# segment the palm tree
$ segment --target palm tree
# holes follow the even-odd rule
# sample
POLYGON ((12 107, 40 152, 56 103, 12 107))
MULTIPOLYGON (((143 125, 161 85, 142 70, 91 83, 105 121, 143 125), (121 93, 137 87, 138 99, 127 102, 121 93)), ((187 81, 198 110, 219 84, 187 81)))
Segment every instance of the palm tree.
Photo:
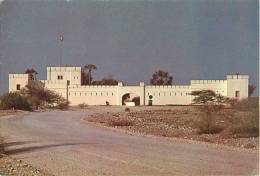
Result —
POLYGON ((29 68, 24 72, 27 74, 29 74, 29 79, 32 80, 36 80, 36 75, 38 74, 37 71, 36 71, 32 68, 29 69, 29 68))
POLYGON ((93 64, 88 64, 84 66, 83 71, 85 74, 88 74, 88 84, 91 84, 92 80, 92 70, 96 70, 97 68, 97 66, 93 64))

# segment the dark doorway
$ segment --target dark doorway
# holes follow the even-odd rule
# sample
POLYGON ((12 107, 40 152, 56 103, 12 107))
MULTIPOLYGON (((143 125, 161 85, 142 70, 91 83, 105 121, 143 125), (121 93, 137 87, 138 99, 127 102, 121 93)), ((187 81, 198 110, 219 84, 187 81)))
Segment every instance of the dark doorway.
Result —
POLYGON ((139 106, 140 104, 140 97, 134 97, 132 100, 132 102, 134 102, 136 106, 139 106))
POLYGON ((130 94, 128 92, 126 95, 125 93, 122 97, 122 105, 125 105, 125 103, 127 100, 128 102, 130 98, 130 94))

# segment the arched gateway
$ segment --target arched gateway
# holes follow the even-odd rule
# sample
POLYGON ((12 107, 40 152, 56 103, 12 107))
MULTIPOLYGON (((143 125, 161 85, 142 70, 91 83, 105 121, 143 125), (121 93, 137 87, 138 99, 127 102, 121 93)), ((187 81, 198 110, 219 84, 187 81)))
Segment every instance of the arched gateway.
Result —
POLYGON ((126 105, 126 102, 134 102, 136 106, 139 106, 140 104, 140 96, 136 95, 138 94, 132 93, 127 93, 123 95, 122 98, 122 105, 126 105))

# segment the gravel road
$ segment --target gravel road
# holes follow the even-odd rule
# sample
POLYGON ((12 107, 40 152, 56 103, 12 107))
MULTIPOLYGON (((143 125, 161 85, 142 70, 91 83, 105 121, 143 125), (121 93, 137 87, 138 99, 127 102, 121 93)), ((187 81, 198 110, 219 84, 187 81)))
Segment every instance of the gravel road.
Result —
POLYGON ((126 175, 137 176, 145 175, 150 176, 169 175, 245 175, 256 174, 258 170, 258 153, 252 151, 234 150, 201 143, 191 143, 175 140, 171 141, 161 138, 133 136, 118 132, 93 126, 84 122, 82 118, 97 112, 118 111, 123 109, 95 107, 86 110, 62 111, 36 112, 25 115, 13 115, 0 118, 0 126, 1 134, 6 137, 6 142, 10 143, 7 153, 30 164, 35 167, 41 169, 58 176, 70 176, 105 175, 122 176, 126 175))

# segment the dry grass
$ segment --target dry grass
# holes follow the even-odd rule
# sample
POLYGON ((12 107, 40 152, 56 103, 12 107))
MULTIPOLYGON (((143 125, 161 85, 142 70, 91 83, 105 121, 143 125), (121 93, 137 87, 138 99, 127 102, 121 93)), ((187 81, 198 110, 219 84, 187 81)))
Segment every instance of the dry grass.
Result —
POLYGON ((115 114, 112 116, 108 114, 109 115, 105 116, 101 114, 94 114, 96 115, 92 115, 90 118, 86 119, 90 122, 100 123, 106 125, 106 126, 110 126, 114 127, 117 126, 121 127, 126 126, 130 126, 134 125, 133 121, 130 120, 126 118, 117 116, 117 114, 115 114))
POLYGON ((116 119, 110 118, 107 122, 108 125, 111 126, 132 126, 133 125, 133 121, 123 118, 118 118, 116 119))
POLYGON ((157 136, 182 138, 214 143, 229 145, 238 147, 258 149, 258 127, 259 121, 255 121, 258 116, 254 116, 251 114, 257 114, 246 110, 241 111, 236 108, 225 108, 220 111, 206 115, 196 107, 192 106, 178 107, 171 106, 169 109, 159 110, 148 110, 136 111, 132 108, 130 112, 100 114, 96 114, 86 119, 90 122, 98 123, 107 126, 120 128, 127 131, 144 134, 157 136))

